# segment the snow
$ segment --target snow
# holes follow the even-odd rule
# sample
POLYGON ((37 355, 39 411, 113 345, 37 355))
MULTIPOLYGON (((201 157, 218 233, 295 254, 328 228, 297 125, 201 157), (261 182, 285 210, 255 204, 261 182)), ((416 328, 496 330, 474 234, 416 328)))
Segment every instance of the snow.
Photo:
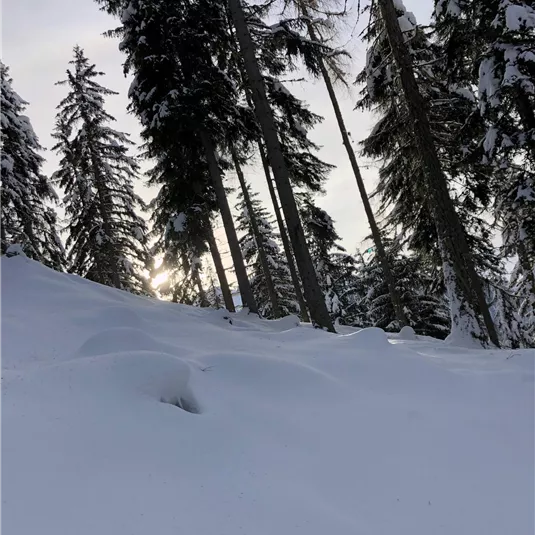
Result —
POLYGON ((402 16, 398 17, 398 22, 402 32, 404 33, 413 31, 416 25, 416 21, 414 15, 410 12, 405 12, 402 16))
POLYGON ((175 232, 184 232, 185 228, 186 220, 187 219, 186 214, 181 212, 175 217, 174 217, 172 222, 173 226, 175 232))
POLYGON ((521 31, 525 28, 535 28, 535 10, 526 5, 517 5, 507 2, 507 5, 505 13, 505 19, 508 30, 513 31, 521 31))
POLYGON ((3 456, 3 529, 11 535, 92 535, 96 533, 120 535, 235 534, 274 535, 379 534, 422 535, 533 533, 534 351, 469 350, 413 335, 408 331, 388 337, 381 329, 339 329, 345 334, 333 335, 300 324, 293 316, 269 323, 242 312, 229 316, 228 312, 188 307, 137 296, 48 269, 24 257, 2 258, 3 456))

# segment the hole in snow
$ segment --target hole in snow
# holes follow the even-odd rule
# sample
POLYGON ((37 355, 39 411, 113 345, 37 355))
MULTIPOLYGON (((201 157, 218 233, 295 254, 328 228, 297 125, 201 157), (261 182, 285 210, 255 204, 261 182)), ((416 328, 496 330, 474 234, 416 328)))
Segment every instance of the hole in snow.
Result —
POLYGON ((200 414, 201 411, 197 403, 193 400, 183 396, 181 397, 176 396, 168 399, 163 397, 159 400, 163 403, 169 404, 177 407, 189 413, 196 414, 200 414))

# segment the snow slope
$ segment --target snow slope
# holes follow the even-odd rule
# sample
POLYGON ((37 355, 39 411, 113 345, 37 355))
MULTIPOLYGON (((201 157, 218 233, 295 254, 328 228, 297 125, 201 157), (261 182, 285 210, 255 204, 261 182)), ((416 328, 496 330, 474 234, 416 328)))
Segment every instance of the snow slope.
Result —
POLYGON ((300 325, 291 317, 269 323, 238 313, 229 324, 225 312, 192 308, 138 297, 48 269, 24 257, 2 258, 2 444, 3 456, 2 521, 5 535, 240 535, 324 535, 328 533, 339 535, 531 535, 533 531, 534 470, 534 351, 480 351, 453 348, 437 341, 400 336, 389 339, 377 328, 335 336, 300 325))

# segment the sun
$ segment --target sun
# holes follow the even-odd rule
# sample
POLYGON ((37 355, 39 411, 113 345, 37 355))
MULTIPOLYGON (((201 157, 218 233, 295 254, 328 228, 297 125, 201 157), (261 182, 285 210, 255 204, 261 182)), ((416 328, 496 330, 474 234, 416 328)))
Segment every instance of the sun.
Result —
POLYGON ((168 273, 166 272, 161 272, 152 279, 151 284, 153 288, 157 288, 158 287, 163 283, 167 281, 168 277, 168 273))

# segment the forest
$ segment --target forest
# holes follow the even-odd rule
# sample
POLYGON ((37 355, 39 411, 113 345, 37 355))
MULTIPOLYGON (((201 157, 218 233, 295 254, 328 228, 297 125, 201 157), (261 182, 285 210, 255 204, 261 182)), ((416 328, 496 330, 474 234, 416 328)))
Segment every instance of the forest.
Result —
POLYGON ((236 280, 242 306, 268 320, 293 315, 331 333, 343 326, 378 327, 393 333, 408 325, 419 335, 509 349, 535 347, 535 8, 531 0, 435 0, 431 24, 420 24, 400 0, 374 0, 352 4, 318 0, 97 0, 94 7, 110 14, 110 37, 117 39, 124 58, 124 73, 132 76, 128 109, 140 123, 142 144, 136 147, 127 133, 116 130, 106 102, 116 93, 99 82, 103 74, 80 47, 75 46, 63 80, 64 98, 57 103, 53 150, 60 158, 58 168, 49 177, 43 173, 43 148, 25 112, 28 103, 17 93, 7 65, 1 63, 1 254, 8 256, 24 255, 54 269, 136 294, 197 306, 236 310, 232 288, 236 280), (354 177, 355 198, 363 204, 372 247, 350 252, 342 245, 335 220, 319 203, 336 163, 323 161, 310 132, 322 128, 322 117, 292 93, 292 79, 306 72, 306 83, 324 83, 354 177), (366 49, 366 65, 356 78, 348 75, 352 59, 336 37, 355 15, 366 24, 357 37, 366 49), (338 98, 348 86, 356 89, 355 109, 373 111, 374 126, 364 139, 352 140, 349 133, 354 118, 342 112, 338 98), (225 268, 214 230, 221 220, 232 259, 232 269, 225 268), (362 176, 363 162, 373 160, 379 167, 377 184, 367 190, 362 176), (248 177, 251 162, 257 162, 269 192, 269 204, 259 197, 257 178, 248 177), (157 195, 147 204, 136 191, 141 183, 156 187, 157 195), (229 176, 237 176, 239 188, 231 188, 229 176), (164 272, 161 284, 153 283, 164 272))

